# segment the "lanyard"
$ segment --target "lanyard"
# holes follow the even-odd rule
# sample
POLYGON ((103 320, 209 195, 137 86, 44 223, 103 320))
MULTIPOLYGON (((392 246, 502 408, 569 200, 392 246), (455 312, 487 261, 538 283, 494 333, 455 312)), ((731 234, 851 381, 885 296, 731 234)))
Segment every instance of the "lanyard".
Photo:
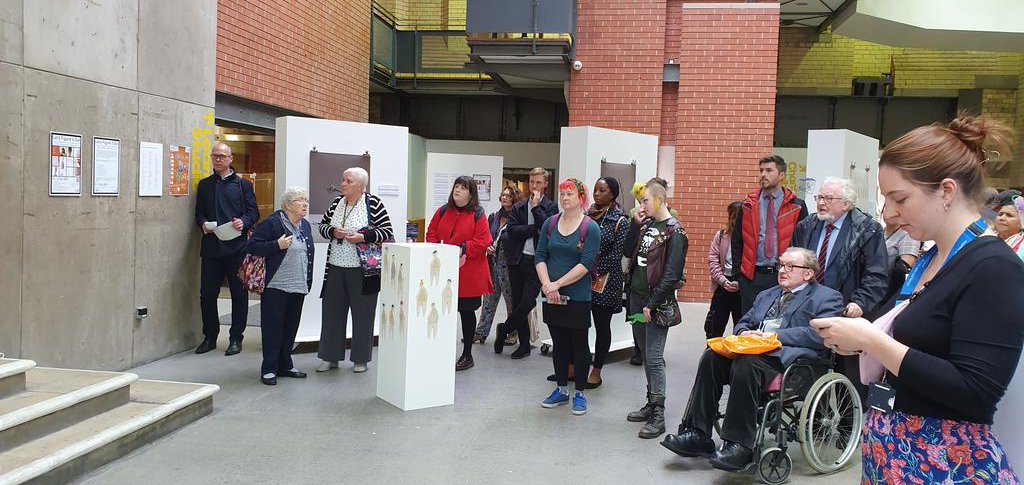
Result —
MULTIPOLYGON (((347 205, 347 200, 343 198, 342 200, 344 203, 343 212, 343 216, 342 221, 340 227, 344 229, 346 225, 349 215, 356 209, 356 205, 351 206, 351 208, 347 205)), ((357 200, 356 204, 360 203, 357 200)))
MULTIPOLYGON (((907 276, 896 302, 898 303, 911 298, 914 296, 914 291, 921 278, 924 271, 937 253, 937 247, 932 246, 916 263, 907 276)), ((970 225, 961 235, 957 240, 949 254, 943 263, 943 267, 962 249, 982 235, 987 228, 987 225, 983 219, 979 219, 970 225)))

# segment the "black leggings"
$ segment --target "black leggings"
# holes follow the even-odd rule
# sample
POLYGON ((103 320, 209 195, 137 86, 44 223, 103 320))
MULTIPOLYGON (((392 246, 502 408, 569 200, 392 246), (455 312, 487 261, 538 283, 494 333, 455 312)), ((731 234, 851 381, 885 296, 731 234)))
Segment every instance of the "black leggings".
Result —
POLYGON ((601 369, 606 361, 611 343, 611 320, 614 314, 613 310, 610 308, 592 305, 591 309, 596 335, 595 348, 593 366, 596 368, 601 369))
POLYGON ((585 390, 590 363, 590 352, 588 340, 589 329, 571 329, 548 325, 553 344, 553 363, 557 386, 565 386, 568 382, 568 368, 571 362, 574 366, 575 378, 575 390, 580 391, 585 390))
POLYGON ((458 298, 458 312, 460 313, 464 347, 463 345, 462 357, 471 357, 473 338, 477 324, 476 315, 476 311, 481 305, 481 297, 458 298))

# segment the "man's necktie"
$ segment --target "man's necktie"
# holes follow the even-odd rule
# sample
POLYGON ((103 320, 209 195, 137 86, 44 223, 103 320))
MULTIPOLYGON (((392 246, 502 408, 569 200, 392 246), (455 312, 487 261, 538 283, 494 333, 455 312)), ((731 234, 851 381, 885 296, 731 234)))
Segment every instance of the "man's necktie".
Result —
POLYGON ((785 290, 775 305, 770 308, 764 319, 765 320, 771 320, 780 318, 783 314, 786 306, 793 296, 793 293, 785 290))
POLYGON ((818 256, 819 271, 816 276, 816 278, 819 283, 823 283, 824 279, 827 260, 830 236, 835 227, 833 224, 828 224, 826 228, 822 244, 819 251, 818 256))

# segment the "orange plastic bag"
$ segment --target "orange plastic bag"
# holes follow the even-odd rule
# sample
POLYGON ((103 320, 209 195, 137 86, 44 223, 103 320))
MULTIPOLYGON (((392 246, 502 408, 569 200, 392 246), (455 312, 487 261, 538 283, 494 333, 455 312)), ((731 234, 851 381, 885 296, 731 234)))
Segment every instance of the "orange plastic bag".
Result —
POLYGON ((764 337, 749 335, 733 335, 722 338, 723 337, 708 339, 707 344, 710 349, 717 354, 729 359, 734 359, 736 355, 758 355, 768 353, 783 347, 779 341, 776 334, 772 333, 764 337))

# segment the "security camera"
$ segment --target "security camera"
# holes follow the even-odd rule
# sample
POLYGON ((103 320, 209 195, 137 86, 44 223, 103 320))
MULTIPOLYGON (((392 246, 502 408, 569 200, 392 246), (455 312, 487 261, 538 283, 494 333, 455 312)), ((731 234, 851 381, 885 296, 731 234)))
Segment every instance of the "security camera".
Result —
POLYGON ((580 71, 583 67, 583 63, 577 60, 572 63, 572 69, 576 71, 580 71))

